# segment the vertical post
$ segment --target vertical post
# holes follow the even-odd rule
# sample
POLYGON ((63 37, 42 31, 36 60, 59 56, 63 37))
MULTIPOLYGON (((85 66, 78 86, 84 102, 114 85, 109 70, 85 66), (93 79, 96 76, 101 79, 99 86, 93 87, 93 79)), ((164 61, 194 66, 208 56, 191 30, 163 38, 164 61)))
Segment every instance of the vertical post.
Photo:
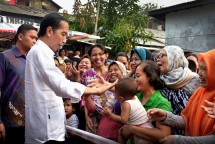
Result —
POLYGON ((97 35, 98 23, 99 14, 100 6, 100 0, 98 0, 97 8, 96 19, 95 26, 95 30, 94 31, 95 35, 97 35))

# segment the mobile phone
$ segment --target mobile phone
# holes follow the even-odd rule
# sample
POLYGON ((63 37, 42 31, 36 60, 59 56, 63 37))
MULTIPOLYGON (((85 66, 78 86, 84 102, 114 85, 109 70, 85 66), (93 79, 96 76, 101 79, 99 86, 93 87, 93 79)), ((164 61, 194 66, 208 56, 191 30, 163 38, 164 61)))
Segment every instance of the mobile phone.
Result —
POLYGON ((76 66, 77 64, 77 62, 75 61, 73 61, 73 66, 76 66))

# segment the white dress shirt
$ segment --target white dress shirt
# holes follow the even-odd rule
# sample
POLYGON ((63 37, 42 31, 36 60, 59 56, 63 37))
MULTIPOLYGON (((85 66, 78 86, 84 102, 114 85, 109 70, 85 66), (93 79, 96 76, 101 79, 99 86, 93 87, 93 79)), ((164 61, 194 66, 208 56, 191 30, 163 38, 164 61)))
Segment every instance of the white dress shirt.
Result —
POLYGON ((38 40, 34 46, 31 49, 26 58, 25 81, 25 117, 25 143, 30 144, 38 144, 43 143, 49 140, 64 141, 65 139, 65 115, 63 102, 61 97, 70 98, 73 103, 79 102, 83 93, 85 89, 84 85, 67 80, 62 72, 55 66, 53 57, 54 53, 42 40, 38 40))

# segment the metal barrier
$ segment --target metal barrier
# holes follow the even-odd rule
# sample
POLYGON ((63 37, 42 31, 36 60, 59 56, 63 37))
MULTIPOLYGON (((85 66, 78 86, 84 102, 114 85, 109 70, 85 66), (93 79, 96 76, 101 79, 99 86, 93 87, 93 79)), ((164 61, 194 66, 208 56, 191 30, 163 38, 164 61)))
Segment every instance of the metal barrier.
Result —
POLYGON ((66 127, 67 131, 68 130, 73 134, 83 138, 89 141, 93 142, 97 144, 118 144, 117 142, 113 141, 97 135, 81 130, 73 127, 67 126, 66 127))

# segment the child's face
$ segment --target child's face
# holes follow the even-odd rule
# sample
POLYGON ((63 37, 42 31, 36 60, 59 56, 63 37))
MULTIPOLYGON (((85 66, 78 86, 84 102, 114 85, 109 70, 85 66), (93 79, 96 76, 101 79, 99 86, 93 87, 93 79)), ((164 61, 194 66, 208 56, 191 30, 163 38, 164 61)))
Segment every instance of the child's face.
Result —
POLYGON ((73 109, 72 104, 70 100, 66 100, 65 102, 64 100, 64 107, 66 116, 71 116, 73 113, 73 109))
POLYGON ((118 65, 116 64, 112 64, 114 65, 111 65, 108 71, 109 75, 109 80, 111 81, 115 81, 116 79, 120 79, 124 76, 123 75, 118 65))

